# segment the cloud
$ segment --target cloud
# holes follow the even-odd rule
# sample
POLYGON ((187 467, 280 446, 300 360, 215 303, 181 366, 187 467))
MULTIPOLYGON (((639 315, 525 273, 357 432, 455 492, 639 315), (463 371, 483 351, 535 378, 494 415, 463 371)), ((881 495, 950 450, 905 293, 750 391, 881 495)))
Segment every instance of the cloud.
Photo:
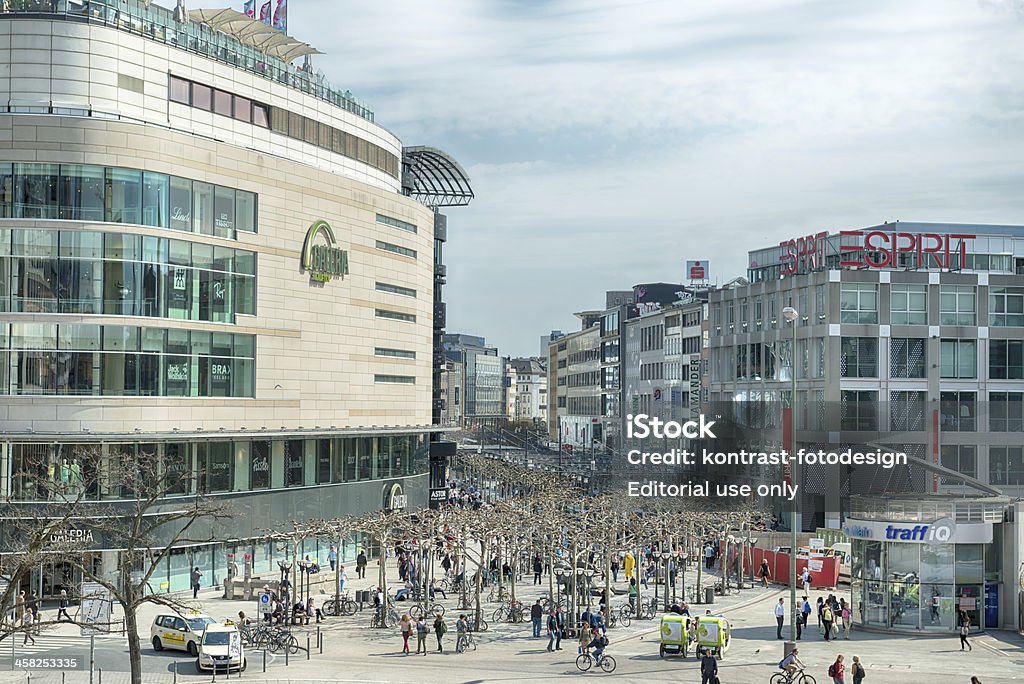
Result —
POLYGON ((378 121, 409 144, 429 144, 447 150, 469 171, 477 197, 469 208, 449 210, 447 298, 449 329, 483 335, 507 354, 533 354, 540 333, 575 325, 571 312, 602 305, 604 289, 623 289, 637 282, 681 279, 684 258, 709 259, 720 283, 744 273, 747 251, 812 231, 871 225, 882 220, 1023 223, 1024 139, 1024 4, 1019 0, 982 0, 976 4, 906 0, 890 4, 809 0, 689 2, 581 0, 479 2, 460 0, 337 3, 307 0, 291 5, 291 32, 327 53, 314 59, 334 83, 371 102, 378 121))

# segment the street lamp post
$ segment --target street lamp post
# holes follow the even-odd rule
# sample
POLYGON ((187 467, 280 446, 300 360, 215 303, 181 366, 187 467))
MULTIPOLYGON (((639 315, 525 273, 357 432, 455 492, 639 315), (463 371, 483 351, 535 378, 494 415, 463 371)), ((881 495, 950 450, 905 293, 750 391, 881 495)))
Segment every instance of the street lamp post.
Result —
MULTIPOLYGON (((797 536, 797 497, 793 496, 791 507, 791 518, 790 522, 791 532, 789 580, 790 578, 790 640, 795 642, 797 633, 796 626, 796 574, 797 536)), ((791 451, 795 452, 796 446, 796 413, 795 409, 796 399, 797 327, 798 311, 792 307, 785 307, 782 311, 783 318, 792 325, 791 369, 791 391, 790 408, 791 430, 791 451)), ((798 480, 798 463, 792 459, 791 464, 791 486, 796 487, 798 480)))

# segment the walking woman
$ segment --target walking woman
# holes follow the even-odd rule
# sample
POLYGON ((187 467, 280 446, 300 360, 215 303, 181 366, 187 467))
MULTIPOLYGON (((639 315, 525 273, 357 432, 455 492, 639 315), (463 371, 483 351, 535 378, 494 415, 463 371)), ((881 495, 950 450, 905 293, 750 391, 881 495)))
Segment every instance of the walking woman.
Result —
POLYGON ((425 657, 427 654, 427 639, 429 628, 423 616, 422 616, 416 621, 417 641, 417 653, 418 655, 421 651, 425 657))
POLYGON ((960 611, 960 626, 959 631, 961 651, 963 651, 965 646, 967 647, 968 651, 972 651, 972 647, 967 638, 969 633, 970 623, 970 619, 966 611, 960 611))
POLYGON ((447 627, 441 615, 437 615, 434 621, 433 626, 438 646, 437 650, 439 653, 443 653, 442 638, 447 631, 447 627))
POLYGON ((412 622, 408 614, 403 614, 399 624, 403 640, 403 654, 409 654, 409 641, 412 630, 412 622))

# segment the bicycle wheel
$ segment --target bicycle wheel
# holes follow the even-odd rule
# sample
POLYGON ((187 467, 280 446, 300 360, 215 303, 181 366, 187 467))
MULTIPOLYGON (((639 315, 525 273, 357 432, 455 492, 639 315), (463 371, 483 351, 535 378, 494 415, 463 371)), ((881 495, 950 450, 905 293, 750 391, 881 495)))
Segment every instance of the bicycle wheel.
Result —
POLYGON ((798 681, 798 684, 816 684, 814 677, 808 674, 802 674, 798 681))
POLYGON ((787 679, 784 673, 780 672, 777 672, 770 677, 769 684, 787 684, 787 679))
POLYGON ((524 611, 520 608, 515 608, 510 611, 509 621, 515 623, 521 623, 524 618, 524 611))
POLYGON ((393 611, 389 611, 385 618, 385 626, 390 629, 392 629, 397 626, 399 620, 399 616, 393 611))
POLYGON ((479 624, 476 631, 482 632, 486 632, 489 628, 488 624, 482 616, 479 621, 479 624))
POLYGON ((350 616, 355 614, 359 609, 359 605, 354 601, 350 599, 346 600, 343 600, 341 607, 341 614, 346 616, 350 616))
POLYGON ((592 664, 590 656, 584 654, 580 654, 576 660, 576 665, 579 670, 585 672, 589 670, 592 664))
POLYGON ((332 599, 324 601, 321 607, 323 614, 327 616, 333 616, 337 614, 336 605, 335 601, 332 599))
POLYGON ((619 623, 622 627, 626 628, 630 627, 631 623, 631 619, 629 615, 621 615, 618 619, 619 623))
POLYGON ((612 656, 608 655, 603 655, 599 663, 599 664, 603 672, 608 673, 613 672, 616 668, 616 661, 612 656))
POLYGON ((500 607, 492 613, 492 620, 496 622, 500 622, 506 620, 506 609, 500 607))
POLYGON ((298 639, 293 635, 289 634, 284 637, 284 644, 287 649, 289 654, 293 655, 298 653, 299 649, 299 644, 298 639))
POLYGON ((430 613, 435 617, 439 616, 443 617, 445 613, 445 609, 442 605, 438 604, 433 604, 430 609, 430 613))
POLYGON ((410 617, 417 620, 424 614, 423 610, 420 605, 415 605, 410 608, 409 613, 410 617))

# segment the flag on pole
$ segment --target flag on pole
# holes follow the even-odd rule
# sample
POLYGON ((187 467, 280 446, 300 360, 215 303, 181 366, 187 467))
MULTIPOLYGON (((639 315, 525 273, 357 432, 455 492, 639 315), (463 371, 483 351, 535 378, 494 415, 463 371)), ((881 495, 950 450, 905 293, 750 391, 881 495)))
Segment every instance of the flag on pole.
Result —
POLYGON ((264 23, 271 24, 271 10, 272 0, 266 0, 266 2, 261 6, 259 20, 264 23))
POLYGON ((255 17, 255 0, 246 0, 244 4, 244 12, 248 17, 253 18, 255 17))
POLYGON ((276 9, 273 16, 273 26, 283 32, 287 33, 287 0, 278 0, 276 9))

